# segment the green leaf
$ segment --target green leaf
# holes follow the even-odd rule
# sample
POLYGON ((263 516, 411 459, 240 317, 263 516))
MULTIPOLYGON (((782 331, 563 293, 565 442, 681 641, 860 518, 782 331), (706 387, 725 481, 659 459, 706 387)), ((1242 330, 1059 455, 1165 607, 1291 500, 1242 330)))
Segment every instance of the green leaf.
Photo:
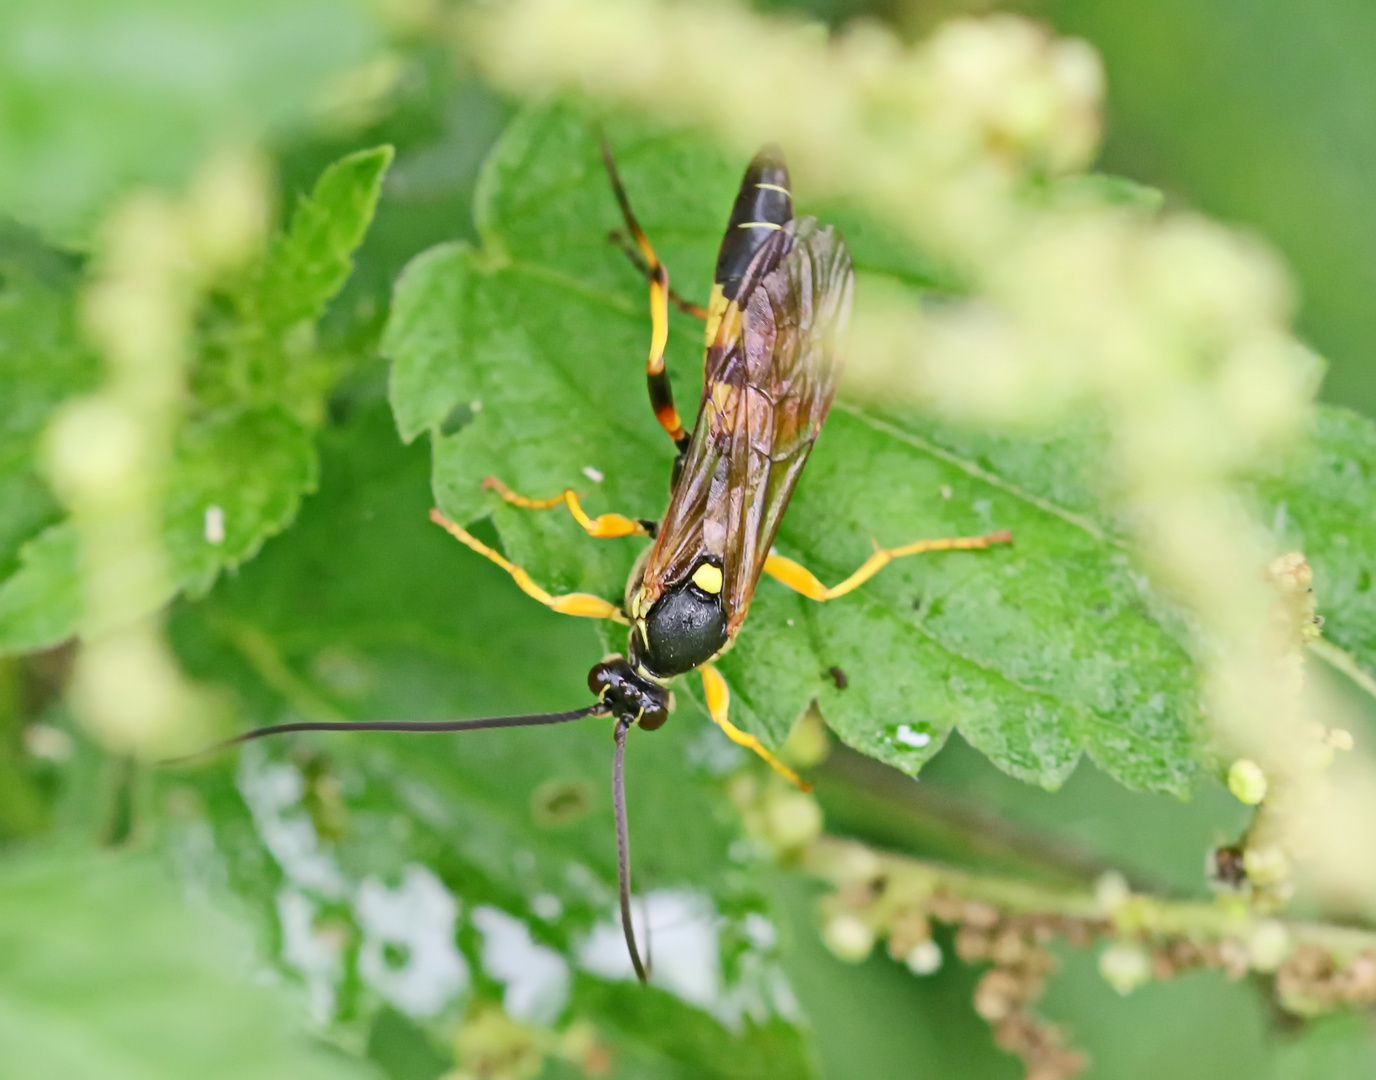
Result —
POLYGON ((1282 467, 1257 482, 1257 494, 1280 549, 1303 551, 1314 570, 1314 586, 1324 620, 1323 637, 1352 653, 1370 674, 1376 671, 1376 422, 1336 406, 1318 408, 1309 442, 1301 446, 1282 467))
POLYGON ((20 548, 18 569, 0 585, 0 653, 23 653, 62 642, 74 632, 81 616, 82 604, 78 567, 79 551, 77 532, 70 521, 63 520, 46 528, 20 548))
POLYGON ((81 235, 104 205, 135 183, 179 184, 204 155, 228 137, 251 137, 301 121, 329 83, 364 60, 376 39, 366 3, 355 0, 208 0, 191 5, 174 0, 8 0, 0 9, 0 211, 59 235, 81 235))
POLYGON ((58 517, 58 507, 32 466, 32 446, 56 407, 65 398, 94 387, 100 367, 94 355, 78 339, 74 324, 72 295, 79 270, 76 260, 44 246, 32 235, 11 225, 0 224, 0 581, 13 570, 21 544, 58 517))
MULTIPOLYGON (((240 565, 293 520, 302 496, 314 488, 318 471, 313 431, 338 368, 314 347, 314 323, 350 274, 352 254, 367 231, 393 151, 383 147, 346 156, 325 171, 311 196, 302 200, 287 232, 275 240, 261 264, 237 290, 220 299, 203 328, 191 377, 194 394, 190 416, 178 433, 166 486, 163 539, 171 562, 171 590, 204 593, 222 570, 240 565)), ((12 571, 0 579, 0 652, 22 652, 55 644, 78 630, 81 617, 77 538, 38 478, 34 463, 38 435, 62 399, 95 386, 99 366, 78 338, 72 315, 78 282, 71 272, 52 285, 16 270, 12 292, 0 292, 0 388, 11 379, 16 390, 0 406, 0 494, 12 490, 16 501, 0 513, 0 571, 12 571)))
POLYGON ((1152 215, 1164 205, 1164 194, 1159 190, 1123 177, 1100 173, 1091 173, 1047 179, 1033 194, 1051 205, 1066 208, 1095 208, 1110 206, 1152 215))
POLYGON ((81 269, 76 259, 43 245, 36 237, 13 226, 0 226, 0 653, 24 649, 30 636, 46 640, 61 640, 80 611, 74 572, 76 549, 71 527, 59 523, 62 511, 37 470, 35 459, 36 442, 60 402, 93 389, 99 381, 99 360, 78 336, 73 300, 81 269))
POLYGON ((337 375, 336 364, 316 349, 315 323, 350 276, 353 254, 365 237, 381 194, 382 181, 395 153, 389 145, 347 155, 324 170, 310 195, 300 198, 287 231, 273 240, 262 263, 214 309, 205 337, 207 341, 191 378, 197 401, 204 407, 279 407, 311 427, 319 422, 324 393, 337 375))
MULTIPOLYGON (((1014 776, 1055 788, 1085 753, 1128 786, 1183 793, 1199 770, 1201 733, 1190 658, 1156 617, 1158 607, 1122 545, 1074 507, 1031 494, 1002 473, 924 438, 929 417, 890 416, 841 402, 834 411, 779 534, 778 548, 834 583, 867 557, 872 538, 889 546, 920 538, 1013 530, 1015 548, 904 559, 840 602, 816 606, 765 580, 735 649, 722 662, 739 722, 776 746, 814 697, 838 735, 857 748, 915 774, 955 729, 1014 776), (826 672, 837 665, 847 674, 848 689, 840 691, 826 672)), ((434 485, 442 510, 460 522, 492 515, 507 553, 553 592, 581 589, 619 598, 635 554, 635 541, 588 541, 563 513, 533 513, 504 506, 479 487, 484 475, 496 474, 521 493, 543 497, 570 485, 588 494, 588 510, 654 518, 663 511, 672 450, 645 402, 642 365, 649 334, 643 281, 605 236, 619 221, 592 133, 578 114, 559 107, 530 110, 515 121, 487 164, 475 207, 484 247, 440 246, 413 261, 399 284, 384 349, 394 361, 391 394, 398 425, 407 439, 428 430, 434 447, 434 485)), ((632 201, 683 293, 705 298, 723 221, 741 168, 690 138, 615 126, 609 130, 632 201)), ((678 400, 688 413, 699 395, 700 325, 675 315, 668 357, 678 400)), ((872 266, 895 277, 893 257, 871 247, 872 266)), ((1026 464, 1010 441, 1008 477, 1026 464)))
MULTIPOLYGON (((658 986, 645 991, 633 982, 614 915, 617 867, 610 790, 611 738, 606 721, 453 736, 329 735, 249 746, 236 770, 224 759, 174 781, 195 784, 232 884, 282 934, 284 964, 299 967, 300 928, 276 922, 283 910, 305 907, 350 942, 333 974, 306 974, 315 999, 332 1002, 339 1023, 366 1025, 385 1007, 437 1032, 473 998, 502 1000, 523 1019, 591 1021, 622 1057, 660 1064, 637 1074, 739 1077, 810 1075, 800 1035, 774 1004, 772 951, 758 940, 764 912, 733 820, 722 811, 722 772, 741 756, 689 706, 665 730, 633 738, 628 749, 628 789, 637 894, 652 894, 658 986), (383 943, 363 909, 363 894, 432 878, 455 898, 456 954, 431 941, 467 974, 439 984, 434 998, 409 998, 362 960, 383 943), (524 935, 545 952, 518 977, 509 964, 524 935), (723 992, 710 1003, 701 990, 718 979, 723 992)), ((587 700, 586 673, 600 653, 593 627, 528 604, 504 575, 429 523, 429 459, 422 447, 400 447, 380 401, 339 429, 327 429, 322 486, 292 530, 198 605, 179 608, 172 634, 191 673, 232 689, 249 723, 327 716, 422 719, 565 709, 587 700)), ((445 966, 411 969, 400 960, 402 981, 445 966)))
POLYGON ((342 288, 352 269, 352 255, 363 240, 376 207, 384 177, 395 156, 392 146, 385 146, 353 153, 330 165, 319 178, 311 195, 302 199, 296 208, 289 231, 275 242, 262 270, 240 300, 246 322, 268 333, 284 334, 302 322, 315 322, 323 313, 327 302, 342 288))
MULTIPOLYGON (((1369 673, 1376 673, 1376 485, 1376 422, 1345 409, 1319 404, 1308 432, 1283 459, 1260 472, 1244 489, 1256 500, 1259 518, 1270 528, 1277 551, 1302 550, 1312 567, 1325 639, 1350 652, 1369 673)), ((1112 510, 1112 500, 1104 497, 1101 464, 1107 452, 1107 432, 1100 418, 1085 415, 1046 435, 991 433, 924 418, 902 417, 888 418, 932 445, 937 451, 972 463, 1033 499, 1062 509, 1085 527, 1126 543, 1130 529, 1112 510)), ((1175 620, 1169 611, 1156 611, 1168 624, 1175 620)))
POLYGON ((101 1077, 144 1080, 310 1078, 362 1078, 375 1073, 310 1040, 289 1018, 302 1013, 280 989, 252 978, 252 937, 225 915, 190 901, 148 856, 58 850, 12 855, 0 864, 0 1037, 7 1073, 42 1080, 101 1077))
POLYGON ((222 569, 235 566, 254 556, 266 539, 285 528, 295 516, 303 495, 315 488, 318 465, 312 432, 281 408, 268 407, 213 413, 187 425, 180 435, 164 505, 164 539, 178 585, 196 595, 207 591, 222 569), (214 543, 207 538, 206 516, 211 507, 220 508, 224 539, 214 543))

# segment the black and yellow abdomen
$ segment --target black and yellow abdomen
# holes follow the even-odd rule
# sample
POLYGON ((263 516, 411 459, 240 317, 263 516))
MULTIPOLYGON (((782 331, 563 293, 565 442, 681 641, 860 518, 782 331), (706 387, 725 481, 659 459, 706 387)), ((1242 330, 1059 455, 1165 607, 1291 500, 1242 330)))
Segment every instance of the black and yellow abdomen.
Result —
POLYGON ((733 207, 718 255, 706 329, 706 342, 709 347, 713 342, 723 314, 729 304, 736 299, 740 283, 752 259, 773 232, 780 229, 793 219, 790 177, 782 152, 776 145, 766 145, 755 156, 747 169, 733 207))

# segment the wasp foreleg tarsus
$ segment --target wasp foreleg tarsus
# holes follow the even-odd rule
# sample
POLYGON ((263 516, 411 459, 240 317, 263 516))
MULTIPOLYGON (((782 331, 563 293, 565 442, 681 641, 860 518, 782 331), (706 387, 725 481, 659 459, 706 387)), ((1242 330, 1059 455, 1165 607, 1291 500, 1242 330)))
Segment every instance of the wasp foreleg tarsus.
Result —
POLYGON ((601 538, 612 538, 636 535, 652 535, 653 530, 647 527, 642 520, 629 518, 615 513, 603 514, 595 518, 590 517, 583 509, 576 493, 572 488, 566 489, 559 495, 544 499, 531 499, 514 493, 497 478, 489 476, 483 480, 482 486, 497 493, 503 500, 512 505, 528 509, 550 509, 564 504, 574 518, 590 536, 601 538))
POLYGON ((845 595, 864 583, 895 559, 929 552, 959 550, 980 550, 999 544, 1012 544, 1012 535, 1007 529, 986 536, 924 540, 891 549, 876 547, 876 551, 852 574, 838 585, 830 587, 824 585, 807 569, 797 562, 772 552, 767 557, 763 571, 783 584, 806 597, 822 603, 845 595))
POLYGON ((742 731, 729 721, 730 694, 728 686, 719 671, 710 664, 705 664, 700 669, 707 706, 711 718, 733 742, 754 752, 762 758, 777 772, 803 791, 812 791, 812 786, 800 778, 796 773, 777 758, 754 736, 742 731))
POLYGON ((460 526, 449 520, 437 509, 432 510, 429 518, 471 549, 506 570, 523 592, 556 612, 578 617, 606 619, 629 625, 629 621, 619 607, 600 597, 584 593, 574 593, 557 596, 550 594, 535 583, 526 570, 512 563, 498 552, 483 543, 460 526))

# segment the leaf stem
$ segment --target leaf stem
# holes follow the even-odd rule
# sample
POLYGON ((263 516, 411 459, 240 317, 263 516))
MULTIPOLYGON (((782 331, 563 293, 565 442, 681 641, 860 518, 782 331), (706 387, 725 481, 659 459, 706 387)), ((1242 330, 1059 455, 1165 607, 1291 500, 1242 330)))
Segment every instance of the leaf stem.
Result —
POLYGON ((1366 671, 1350 652, 1321 637, 1309 643, 1308 649, 1331 667, 1345 675, 1356 685, 1371 697, 1376 698, 1376 678, 1366 671))
POLYGON ((979 802, 926 783, 913 783, 909 777, 838 742, 818 770, 827 782, 817 789, 829 821, 846 831, 874 820, 881 805, 885 827, 869 838, 902 843, 899 833, 912 832, 928 851, 952 848, 979 860, 998 863, 1003 869, 1071 887, 1091 882, 1107 872, 1120 872, 1136 891, 1161 893, 1165 886, 1158 880, 1128 871, 1075 843, 1011 821, 979 802), (893 829, 895 814, 903 820, 893 829))

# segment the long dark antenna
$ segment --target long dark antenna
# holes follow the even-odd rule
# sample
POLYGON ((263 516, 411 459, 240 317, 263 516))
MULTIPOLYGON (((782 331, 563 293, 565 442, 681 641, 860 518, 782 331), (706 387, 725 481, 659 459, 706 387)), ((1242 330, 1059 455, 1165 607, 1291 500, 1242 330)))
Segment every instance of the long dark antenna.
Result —
POLYGON ((285 723, 251 730, 191 754, 166 760, 162 764, 169 765, 192 761, 256 739, 275 735, 307 731, 349 731, 439 733, 515 727, 540 726, 568 722, 594 716, 607 716, 611 710, 600 702, 588 707, 567 712, 449 721, 307 721, 285 723))
POLYGON ((626 737, 631 723, 625 719, 618 719, 615 731, 616 746, 613 765, 613 797, 617 839, 619 895, 621 917, 625 939, 636 974, 641 983, 648 983, 648 972, 638 952, 632 920, 629 842, 624 779, 624 758, 626 737))

